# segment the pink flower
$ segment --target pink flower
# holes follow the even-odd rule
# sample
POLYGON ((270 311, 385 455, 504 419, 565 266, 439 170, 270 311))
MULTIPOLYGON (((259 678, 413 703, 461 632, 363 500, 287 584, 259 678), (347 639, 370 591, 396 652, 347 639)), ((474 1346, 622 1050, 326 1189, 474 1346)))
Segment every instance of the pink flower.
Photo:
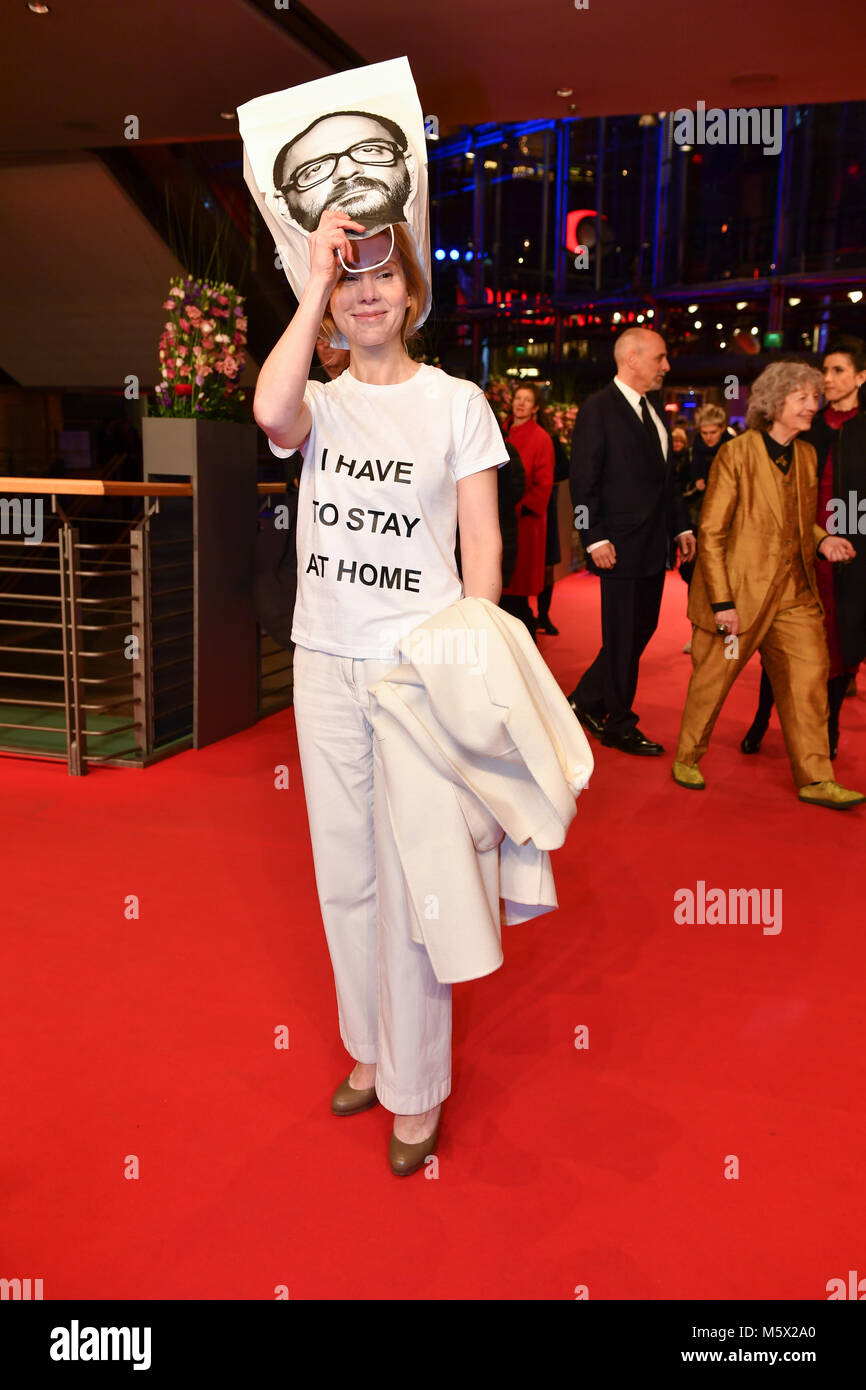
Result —
POLYGON ((248 324, 247 317, 237 316, 235 326, 237 330, 244 332, 247 330, 248 324))
POLYGON ((182 316, 179 320, 180 325, 185 331, 189 331, 191 326, 189 320, 182 316))
POLYGON ((202 312, 197 306, 190 304, 186 311, 189 318, 194 321, 194 322, 202 317, 202 312))
POLYGON ((171 299, 167 299, 162 305, 163 309, 174 310, 176 306, 175 301, 171 299))

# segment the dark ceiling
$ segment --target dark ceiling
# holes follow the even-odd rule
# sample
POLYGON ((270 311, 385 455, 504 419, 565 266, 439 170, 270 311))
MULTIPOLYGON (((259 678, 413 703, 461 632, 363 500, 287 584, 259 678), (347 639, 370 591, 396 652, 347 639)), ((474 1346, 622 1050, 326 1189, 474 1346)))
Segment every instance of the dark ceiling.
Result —
POLYGON ((280 90, 343 68, 407 55, 425 114, 437 116, 443 135, 466 125, 568 115, 624 114, 692 107, 700 100, 722 107, 866 99, 866 7, 841 0, 763 4, 737 0, 704 7, 663 0, 651 6, 636 0, 589 0, 585 9, 575 9, 574 0, 439 0, 435 5, 414 0, 318 0, 309 6, 270 0, 52 0, 47 16, 32 14, 23 0, 6 0, 2 24, 6 66, 0 93, 0 152, 7 160, 57 151, 125 144, 125 118, 136 115, 143 143, 223 138, 237 126, 219 115, 265 92, 280 90), (556 87, 571 87, 573 96, 556 96, 556 87))

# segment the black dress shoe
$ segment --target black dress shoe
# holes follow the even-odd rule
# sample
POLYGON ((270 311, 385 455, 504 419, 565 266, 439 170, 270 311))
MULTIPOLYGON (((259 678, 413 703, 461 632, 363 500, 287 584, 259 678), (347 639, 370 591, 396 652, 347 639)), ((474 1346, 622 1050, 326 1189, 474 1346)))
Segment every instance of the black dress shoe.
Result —
POLYGON ((603 746, 614 748, 627 753, 640 756, 660 756, 664 751, 663 746, 646 738, 637 728, 627 734, 621 735, 611 732, 604 732, 601 739, 603 746))
POLYGON ((559 630, 549 618, 539 619, 536 630, 554 636, 559 635, 559 630))
POLYGON ((760 749, 762 737, 754 734, 751 730, 744 736, 740 746, 741 750, 744 754, 756 754, 760 749))
POLYGON ((605 721, 589 713, 581 708, 573 695, 568 697, 568 701, 572 709, 582 726, 595 737, 600 739, 603 733, 605 721))

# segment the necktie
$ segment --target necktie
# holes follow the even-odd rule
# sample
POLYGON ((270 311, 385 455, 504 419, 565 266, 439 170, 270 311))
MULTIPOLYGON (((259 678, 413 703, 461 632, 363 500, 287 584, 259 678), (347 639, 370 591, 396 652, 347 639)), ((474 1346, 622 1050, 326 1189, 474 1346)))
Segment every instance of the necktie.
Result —
POLYGON ((641 414, 644 427, 648 434, 653 454, 664 468, 666 462, 657 428, 651 416, 646 398, 641 395, 640 402, 641 414))

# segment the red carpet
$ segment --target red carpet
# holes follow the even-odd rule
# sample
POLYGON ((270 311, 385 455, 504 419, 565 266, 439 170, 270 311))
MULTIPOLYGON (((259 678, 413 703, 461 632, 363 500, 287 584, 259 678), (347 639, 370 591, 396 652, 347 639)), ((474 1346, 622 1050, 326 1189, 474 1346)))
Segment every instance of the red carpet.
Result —
MULTIPOLYGON (((641 761, 592 744, 598 767, 564 848, 553 856, 561 910, 505 932, 505 966, 488 978, 454 987, 454 1089, 443 1110, 438 1179, 393 1177, 386 1163, 390 1118, 381 1107, 344 1121, 330 1116, 329 1095, 351 1067, 338 1036, 333 982, 318 910, 291 711, 270 718, 245 734, 139 772, 103 769, 73 780, 62 766, 0 759, 3 949, 0 995, 4 1101, 2 1278, 43 1278, 45 1298, 272 1299, 283 1284, 292 1299, 503 1298, 572 1300, 581 1284, 593 1299, 826 1299, 826 1281, 863 1265, 863 848, 866 813, 837 814, 798 804, 775 716, 760 756, 745 759, 737 749, 757 698, 757 661, 730 695, 705 762, 706 793, 680 790, 669 776, 688 676, 684 584, 669 576, 661 626, 645 656, 636 706, 644 732, 666 744, 666 757, 641 761), (761 925, 678 925, 673 894, 702 880, 709 888, 782 890, 782 931, 765 935, 761 925), (291 789, 275 789, 275 767, 289 765, 291 789), (278 1026, 289 1028, 289 1050, 273 1047, 278 1026), (124 915, 129 894, 141 900, 137 921, 124 915), (141 1164, 137 1181, 123 1176, 131 1155, 141 1164), (579 1026, 588 1028, 588 1048, 573 1046, 579 1026), (724 1177, 735 1155, 740 1177, 724 1177)), ((552 613, 563 635, 542 640, 542 651, 566 691, 597 650, 599 631, 597 583, 577 574, 557 586, 552 613)), ((845 785, 866 789, 865 700, 846 699, 837 774, 845 785)))

